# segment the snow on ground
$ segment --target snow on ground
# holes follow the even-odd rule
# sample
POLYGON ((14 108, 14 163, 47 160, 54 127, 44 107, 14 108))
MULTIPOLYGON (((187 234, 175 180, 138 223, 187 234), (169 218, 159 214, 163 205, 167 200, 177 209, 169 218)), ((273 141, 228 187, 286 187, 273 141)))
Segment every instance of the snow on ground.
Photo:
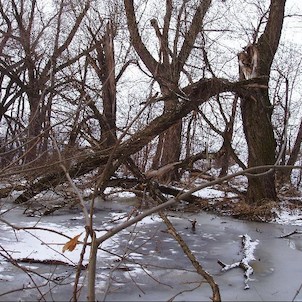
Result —
MULTIPOLYGON (((238 266, 238 258, 243 257, 240 263, 244 264, 247 269, 245 277, 245 288, 251 287, 248 292, 259 289, 259 267, 268 265, 269 275, 272 264, 258 260, 263 256, 261 251, 269 244, 265 233, 258 232, 253 225, 239 221, 211 216, 206 222, 204 216, 198 221, 197 233, 188 232, 190 225, 185 229, 184 218, 181 214, 178 227, 181 233, 187 236, 186 240, 192 240, 191 245, 199 256, 206 257, 202 260, 206 263, 207 258, 216 257, 223 255, 225 260, 238 266), (236 237, 241 232, 246 240, 244 250, 236 237), (219 233, 220 231, 233 237, 222 243, 224 236, 219 233), (249 278, 255 269, 256 280, 249 278), (236 224, 236 227, 232 228, 232 223, 236 224), (215 225, 217 229, 213 227, 212 220, 215 225), (205 255, 201 250, 205 249, 205 255)), ((76 265, 79 261, 82 245, 78 244, 74 251, 62 253, 63 246, 69 239, 59 234, 64 234, 71 238, 82 233, 78 240, 83 241, 85 230, 84 215, 68 215, 73 218, 71 223, 63 220, 56 215, 52 217, 43 217, 34 222, 32 217, 15 223, 19 226, 44 228, 55 232, 38 229, 14 230, 9 226, 0 221, 0 226, 2 230, 0 234, 0 241, 2 249, 1 254, 5 249, 14 259, 31 258, 38 260, 57 260, 76 265)), ((111 281, 107 274, 120 266, 120 272, 125 275, 117 286, 124 287, 125 278, 131 280, 135 279, 138 285, 146 274, 150 274, 148 266, 143 268, 140 264, 145 254, 151 256, 151 250, 136 249, 135 241, 136 231, 140 232, 139 236, 149 243, 145 237, 151 234, 143 233, 161 220, 157 214, 144 219, 138 223, 138 229, 124 230, 103 243, 98 253, 99 270, 97 274, 98 285, 97 294, 101 295, 111 281), (122 259, 134 260, 128 262, 118 261, 122 254, 116 251, 116 245, 125 243, 135 248, 126 249, 122 259), (133 237, 129 236, 132 230, 133 237), (144 228, 139 227, 144 224, 144 228), (123 272, 123 268, 128 269, 123 272)), ((100 210, 95 212, 94 218, 96 222, 97 236, 102 236, 105 232, 126 221, 130 218, 131 211, 111 209, 117 201, 103 202, 108 207, 106 211, 100 210)), ((289 210, 284 201, 284 207, 275 210, 278 216, 275 222, 276 224, 293 225, 298 226, 302 225, 302 213, 297 209, 289 210)), ((213 187, 209 187, 195 193, 202 198, 223 198, 232 194, 223 192, 213 187)), ((154 254, 158 262, 168 262, 179 255, 175 249, 171 247, 171 252, 159 253, 154 249, 154 254)), ((227 278, 228 285, 231 281, 228 276, 236 276, 237 280, 233 280, 234 284, 239 284, 242 276, 236 272, 232 273, 225 273, 217 278, 227 278)), ((2 272, 0 267, 0 280, 10 281, 13 276, 2 272)), ((115 197, 125 198, 132 197, 131 192, 120 195, 115 191, 115 197)), ((88 245, 85 255, 83 264, 87 264, 89 256, 89 247, 88 245)), ((272 224, 267 224, 270 230, 277 228, 272 224)), ((299 248, 293 248, 294 241, 290 247, 294 252, 299 248)), ((166 245, 163 239, 158 245, 166 245)), ((274 241, 277 237, 269 233, 274 241)), ((5 217, 3 209, 0 217, 5 217)), ((176 225, 179 220, 173 220, 176 225)), ((172 238, 165 239, 173 242, 172 238)), ((0 264, 4 261, 0 257, 0 264)), ((278 244, 283 243, 279 239, 278 244)))
POLYGON ((298 226, 302 226, 302 214, 301 210, 297 208, 295 209, 291 209, 291 210, 287 207, 286 206, 282 206, 280 210, 275 210, 277 217, 274 222, 283 225, 289 225, 298 226))
POLYGON ((194 192, 192 195, 202 198, 214 198, 235 197, 233 198, 237 197, 237 195, 233 193, 228 192, 224 192, 220 190, 210 187, 208 187, 201 190, 194 192))
POLYGON ((121 198, 129 198, 136 197, 136 196, 133 192, 125 191, 125 189, 121 188, 120 191, 116 189, 110 188, 112 187, 108 187, 104 190, 104 194, 110 196, 110 198, 120 199, 121 198))
MULTIPOLYGON (((9 251, 10 255, 15 259, 29 258, 37 260, 55 260, 62 261, 69 264, 76 265, 79 261, 82 248, 82 244, 79 244, 84 240, 85 230, 84 225, 71 226, 46 222, 35 223, 34 227, 32 222, 18 225, 16 226, 25 228, 22 230, 14 230, 9 226, 2 222, 0 222, 1 228, 3 231, 0 235, 0 240, 3 250, 9 251), (79 242, 74 250, 62 252, 62 248, 70 239, 64 236, 65 235, 72 238, 80 234, 79 242), (33 227, 33 229, 28 229, 29 227, 33 227)), ((109 213, 108 220, 103 222, 101 226, 102 231, 96 231, 96 236, 99 237, 103 235, 115 225, 127 221, 129 214, 127 213, 117 213, 113 212, 109 213)), ((123 232, 121 232, 102 243, 101 247, 103 251, 98 252, 98 257, 110 260, 109 258, 116 258, 115 256, 111 256, 107 253, 104 250, 112 250, 118 240, 119 236, 123 236, 123 232)), ((160 219, 156 216, 148 216, 137 224, 151 224, 156 222, 160 219)), ((91 247, 87 246, 83 263, 84 265, 88 263, 90 248, 91 247)), ((84 220, 82 216, 71 218, 74 220, 84 220)))
MULTIPOLYGON (((49 259, 53 259, 63 261, 74 265, 78 263, 82 245, 78 244, 74 251, 70 252, 68 251, 62 252, 62 248, 69 239, 62 235, 66 235, 72 238, 77 235, 81 234, 79 241, 83 240, 85 232, 84 222, 82 226, 65 227, 57 224, 39 222, 36 226, 40 229, 14 230, 9 226, 2 224, 2 230, 5 230, 5 234, 0 234, 0 240, 5 250, 9 250, 11 254, 14 258, 32 258, 40 260, 49 259), (7 240, 7 233, 8 231, 10 240, 7 240), (54 232, 48 231, 50 229, 54 232)), ((278 224, 298 226, 302 226, 302 213, 300 209, 294 209, 290 210, 285 206, 275 211, 278 217, 273 221, 278 224)), ((219 190, 212 187, 209 187, 193 193, 200 198, 213 198, 236 197, 235 194, 219 190)), ((129 213, 125 213, 111 212, 111 217, 107 220, 116 223, 122 223, 128 219, 129 213)), ((114 245, 120 234, 116 234, 114 238, 108 240, 103 243, 102 248, 109 250, 114 245)), ((135 195, 131 192, 115 192, 113 197, 122 198, 130 198, 135 195)), ((101 236, 106 232, 105 229, 109 229, 113 226, 108 222, 103 222, 102 227, 103 231, 97 232, 97 237, 101 236)), ((140 223, 147 224, 153 224, 158 218, 152 217, 147 217, 140 223)), ((89 246, 85 254, 84 263, 87 263, 89 255, 89 246)), ((74 217, 73 220, 79 219, 83 219, 82 215, 81 217, 74 217)), ((32 226, 32 222, 31 224, 22 225, 25 227, 32 226)), ((99 253, 101 258, 105 256, 104 253, 99 253)), ((111 192, 109 189, 107 193, 111 192)))
MULTIPOLYGON (((77 235, 82 234, 79 238, 79 242, 83 240, 85 231, 83 226, 79 226, 70 228, 65 227, 48 223, 40 223, 36 226, 39 228, 45 228, 45 230, 38 229, 30 230, 16 230, 14 231, 9 227, 2 226, 2 230, 4 227, 8 232, 11 240, 2 244, 3 248, 8 251, 10 251, 11 256, 16 259, 29 258, 37 260, 56 260, 65 262, 74 265, 76 265, 79 260, 81 249, 81 244, 78 244, 74 251, 70 252, 68 251, 62 252, 62 249, 65 243, 70 239, 48 230, 51 230, 69 236, 72 238, 77 235)), ((84 264, 87 263, 89 252, 89 246, 87 253, 86 251, 84 264)), ((28 225, 21 225, 24 227, 32 226, 32 224, 28 225)), ((1 242, 3 239, 1 235, 0 240, 1 242)), ((105 245, 110 245, 109 241, 105 245)), ((4 236, 7 236, 6 231, 4 236)))
MULTIPOLYGON (((279 210, 275 209, 275 213, 277 214, 277 218, 273 222, 284 225, 291 225, 298 226, 302 225, 302 211, 298 208, 290 209, 286 202, 283 202, 283 206, 279 210)), ((192 195, 202 198, 207 199, 233 198, 239 197, 234 193, 220 190, 213 187, 207 187, 193 193, 192 195)), ((132 192, 124 191, 118 192, 120 191, 114 191, 110 188, 107 188, 105 192, 106 194, 110 194, 110 196, 116 199, 131 198, 135 197, 135 194, 132 192)), ((183 188, 175 186, 172 187, 181 191, 186 192, 183 188)), ((302 205, 302 199, 301 202, 302 205)))

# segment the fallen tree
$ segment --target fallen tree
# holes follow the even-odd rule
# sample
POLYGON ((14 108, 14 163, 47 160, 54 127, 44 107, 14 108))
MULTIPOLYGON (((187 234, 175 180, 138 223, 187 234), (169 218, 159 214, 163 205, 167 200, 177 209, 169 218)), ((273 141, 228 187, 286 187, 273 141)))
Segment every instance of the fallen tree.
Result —
MULTIPOLYGON (((181 100, 172 110, 161 115, 154 119, 144 128, 136 132, 128 139, 122 142, 117 141, 117 143, 114 147, 103 150, 96 150, 83 156, 78 158, 74 163, 70 163, 68 170, 69 174, 72 178, 78 177, 94 170, 101 166, 106 165, 108 161, 115 162, 115 168, 126 162, 129 157, 140 150, 154 138, 166 130, 181 119, 197 108, 201 104, 206 102, 212 97, 220 93, 227 92, 233 92, 241 96, 250 95, 255 87, 262 88, 263 78, 240 81, 234 83, 224 79, 214 78, 210 79, 203 79, 182 89, 181 91, 177 91, 170 86, 171 94, 177 94, 181 100)), ((58 161, 50 170, 42 171, 40 176, 18 197, 15 199, 15 203, 20 204, 26 202, 39 193, 44 191, 66 181, 65 174, 61 167, 62 162, 58 161)), ((164 101, 162 97, 151 101, 164 101)), ((147 101, 145 107, 149 106, 147 101)))

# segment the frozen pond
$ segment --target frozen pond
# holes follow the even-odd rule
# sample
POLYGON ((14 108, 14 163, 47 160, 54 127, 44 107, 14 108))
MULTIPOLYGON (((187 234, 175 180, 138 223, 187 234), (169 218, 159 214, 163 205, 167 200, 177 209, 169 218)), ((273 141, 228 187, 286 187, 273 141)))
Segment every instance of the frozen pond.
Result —
MULTIPOLYGON (((242 221, 226 217, 221 217, 205 213, 192 214, 188 213, 170 212, 169 218, 202 265, 214 278, 220 289, 222 301, 302 301, 300 290, 302 283, 302 235, 296 234, 286 238, 277 238, 296 230, 297 226, 242 221), (253 241, 258 241, 254 252, 255 260, 251 262, 254 272, 249 283, 250 289, 244 290, 244 270, 237 268, 222 273, 218 260, 230 264, 242 260, 242 241, 240 235, 248 234, 253 241), (191 227, 191 221, 197 219, 195 232, 191 227)), ((166 226, 157 215, 153 215, 104 242, 98 254, 96 289, 96 300, 121 301, 167 301, 173 298, 177 301, 209 301, 212 294, 209 285, 196 273, 181 249, 167 231, 166 226)), ((62 253, 62 246, 69 240, 58 233, 72 237, 82 233, 79 240, 83 239, 85 222, 81 212, 56 213, 52 216, 40 217, 27 217, 23 214, 24 208, 16 208, 5 213, 6 206, 2 207, 2 218, 19 227, 30 227, 24 230, 14 230, 2 221, 0 237, 1 258, 0 277, 0 301, 12 300, 17 301, 69 301, 72 297, 76 268, 72 266, 78 263, 82 245, 78 244, 74 251, 62 253), (46 260, 49 264, 18 262, 15 266, 4 258, 46 260), (48 260, 58 260, 70 265, 60 265, 58 261, 50 264, 48 260)), ((98 235, 126 220, 132 205, 113 202, 103 202, 94 215, 95 227, 98 231, 98 235)), ((80 300, 86 300, 86 270, 82 270, 80 281, 80 300)), ((85 253, 84 264, 88 264, 89 248, 85 253)))

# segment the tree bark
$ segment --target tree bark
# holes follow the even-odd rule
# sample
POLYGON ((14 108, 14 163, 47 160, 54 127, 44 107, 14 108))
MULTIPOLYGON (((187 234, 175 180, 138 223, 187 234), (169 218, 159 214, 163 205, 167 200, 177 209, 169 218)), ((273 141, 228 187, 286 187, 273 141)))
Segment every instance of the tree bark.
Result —
MULTIPOLYGON (((276 145, 271 121, 268 116, 268 112, 263 107, 264 97, 259 93, 256 100, 253 96, 253 98, 246 98, 242 101, 241 106, 244 132, 245 134, 248 146, 248 167, 252 167, 271 164, 275 164, 275 151, 276 145)), ((251 203, 257 203, 272 200, 276 200, 277 196, 275 186, 275 178, 273 171, 268 174, 248 177, 247 201, 251 203)))
POLYGON ((89 29, 96 47, 96 58, 93 58, 89 53, 88 60, 94 69, 101 82, 102 86, 103 114, 101 114, 98 110, 93 101, 90 101, 89 105, 93 111, 101 126, 101 144, 106 148, 112 147, 116 141, 116 81, 115 70, 114 45, 114 41, 115 31, 113 21, 108 21, 105 31, 101 38, 98 39, 95 33, 93 33, 91 29, 89 29))
MULTIPOLYGON (((255 88, 252 96, 245 97, 241 99, 241 107, 244 132, 248 146, 248 167, 252 167, 271 164, 275 164, 275 154, 276 144, 271 118, 273 109, 269 97, 268 88, 263 89, 255 88)), ((269 17, 266 27, 257 44, 255 44, 258 50, 258 60, 257 76, 265 79, 266 85, 268 87, 271 66, 278 47, 282 29, 284 16, 285 0, 271 0, 269 17)), ((249 203, 262 203, 271 200, 277 200, 275 181, 275 173, 271 172, 260 176, 248 176, 248 187, 247 198, 249 203)), ((243 78, 243 72, 240 77, 243 78)))

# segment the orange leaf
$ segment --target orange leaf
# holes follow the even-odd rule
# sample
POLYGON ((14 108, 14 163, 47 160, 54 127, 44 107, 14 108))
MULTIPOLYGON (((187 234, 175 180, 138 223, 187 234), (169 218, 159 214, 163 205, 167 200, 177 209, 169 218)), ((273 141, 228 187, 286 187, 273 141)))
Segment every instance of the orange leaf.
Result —
POLYGON ((78 242, 78 238, 83 234, 81 233, 78 235, 77 235, 70 240, 64 245, 62 250, 63 252, 63 253, 67 250, 72 251, 74 250, 78 242))

